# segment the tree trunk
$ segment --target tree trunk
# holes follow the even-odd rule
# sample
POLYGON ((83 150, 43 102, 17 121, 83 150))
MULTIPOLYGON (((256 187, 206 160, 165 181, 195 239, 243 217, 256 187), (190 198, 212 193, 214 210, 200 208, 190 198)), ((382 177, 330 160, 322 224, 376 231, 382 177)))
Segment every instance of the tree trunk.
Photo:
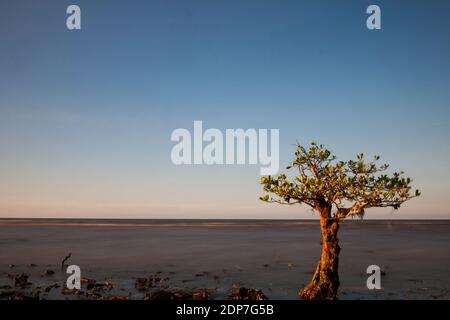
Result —
POLYGON ((338 266, 338 257, 340 250, 337 235, 339 227, 339 220, 331 217, 331 208, 323 208, 321 211, 320 223, 322 238, 321 244, 322 246, 322 252, 316 270, 310 283, 304 288, 299 291, 299 295, 304 299, 311 300, 333 300, 337 299, 337 294, 339 285, 338 266))

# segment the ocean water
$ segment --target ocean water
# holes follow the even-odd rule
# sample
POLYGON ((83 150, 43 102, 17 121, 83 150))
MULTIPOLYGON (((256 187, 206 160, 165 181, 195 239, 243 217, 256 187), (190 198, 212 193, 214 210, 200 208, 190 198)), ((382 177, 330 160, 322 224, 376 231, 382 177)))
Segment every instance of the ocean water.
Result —
MULTIPOLYGON (((297 291, 310 280, 320 253, 320 234, 318 220, 158 220, 36 219, 0 219, 0 286, 12 285, 12 276, 21 272, 29 274, 33 286, 30 290, 55 282, 63 284, 67 276, 60 265, 63 258, 71 253, 68 263, 80 266, 83 276, 113 282, 115 294, 124 293, 135 299, 142 299, 142 293, 134 291, 134 279, 156 274, 168 279, 162 286, 169 288, 210 288, 216 290, 215 298, 224 298, 233 285, 260 288, 270 299, 297 299, 297 291), (56 272, 52 277, 41 277, 48 268, 56 272)), ((339 234, 341 250, 340 259, 340 299, 450 299, 450 220, 348 220, 341 223, 339 234), (378 265, 383 271, 381 290, 368 290, 366 285, 367 275, 366 270, 369 265, 378 265)), ((56 288, 41 298, 58 299, 62 297, 56 288)))

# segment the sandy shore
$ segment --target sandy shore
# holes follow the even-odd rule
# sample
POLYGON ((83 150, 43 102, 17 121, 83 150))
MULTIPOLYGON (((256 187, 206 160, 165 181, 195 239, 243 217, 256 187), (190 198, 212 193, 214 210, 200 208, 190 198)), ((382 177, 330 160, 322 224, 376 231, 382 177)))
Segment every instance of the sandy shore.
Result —
MULTIPOLYGON (((114 286, 108 289, 108 295, 118 295, 127 296, 131 299, 142 299, 146 293, 159 288, 209 288, 216 299, 224 299, 229 293, 229 289, 235 284, 260 289, 269 299, 297 299, 297 290, 309 281, 320 253, 320 237, 317 221, 219 220, 26 220, 0 219, 0 292, 19 291, 26 295, 39 294, 41 299, 81 298, 74 295, 63 295, 56 285, 63 286, 67 276, 61 268, 61 261, 70 251, 71 257, 67 263, 79 265, 83 276, 104 283, 110 283, 114 286), (149 290, 140 291, 135 288, 135 279, 150 276, 157 280, 149 290), (14 288, 14 277, 22 273, 28 274, 30 285, 22 289, 14 288), (48 269, 56 273, 44 275, 48 269)), ((340 299, 450 299, 450 221, 345 221, 341 226, 340 233, 341 257, 340 262, 340 299), (366 286, 366 267, 373 264, 379 265, 385 273, 382 279, 382 290, 368 290, 366 286)), ((1 298, 8 298, 6 293, 1 298)))

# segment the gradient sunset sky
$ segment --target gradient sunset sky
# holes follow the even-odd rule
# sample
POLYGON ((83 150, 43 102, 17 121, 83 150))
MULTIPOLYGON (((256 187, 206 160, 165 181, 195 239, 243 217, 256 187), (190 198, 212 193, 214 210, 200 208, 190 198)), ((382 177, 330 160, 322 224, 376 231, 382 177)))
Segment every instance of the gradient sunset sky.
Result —
POLYGON ((308 207, 281 207, 260 202, 259 166, 174 166, 170 159, 172 131, 177 128, 192 129, 194 120, 202 120, 205 128, 280 128, 280 162, 282 170, 293 155, 295 142, 319 141, 345 161, 358 153, 377 154, 395 170, 404 170, 423 194, 395 212, 390 209, 368 211, 366 218, 450 218, 450 39, 450 1, 292 1, 236 0, 130 1, 94 0, 48 1, 0 0, 0 217, 173 218, 314 218, 308 207), (82 12, 82 31, 66 30, 66 7, 78 3, 82 12), (382 30, 369 31, 366 27, 366 8, 371 4, 380 5, 382 14, 382 30))

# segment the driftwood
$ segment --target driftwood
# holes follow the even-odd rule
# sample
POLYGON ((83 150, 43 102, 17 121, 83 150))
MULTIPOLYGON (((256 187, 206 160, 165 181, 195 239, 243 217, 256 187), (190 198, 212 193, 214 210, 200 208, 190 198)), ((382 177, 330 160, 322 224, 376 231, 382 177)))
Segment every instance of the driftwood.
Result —
POLYGON ((71 257, 71 253, 70 253, 62 260, 61 267, 63 270, 64 268, 65 262, 71 257))

